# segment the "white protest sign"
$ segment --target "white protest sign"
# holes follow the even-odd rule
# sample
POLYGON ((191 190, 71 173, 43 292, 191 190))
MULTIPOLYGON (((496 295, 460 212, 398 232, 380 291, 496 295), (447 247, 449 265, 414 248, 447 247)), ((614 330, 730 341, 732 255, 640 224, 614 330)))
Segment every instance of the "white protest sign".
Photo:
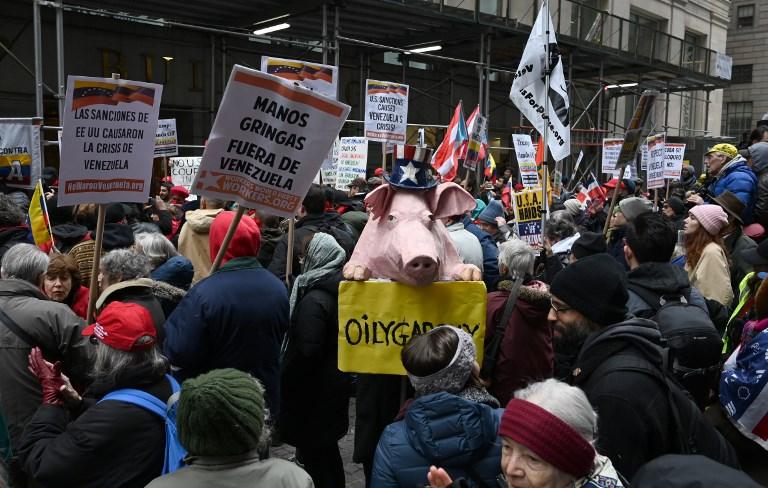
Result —
POLYGON ((408 85, 367 79, 366 84, 365 113, 365 137, 372 141, 400 143, 405 143, 406 139, 408 108, 408 85))
POLYGON ((663 133, 659 135, 647 138, 646 142, 648 149, 647 180, 647 188, 650 189, 660 188, 664 186, 665 146, 665 137, 663 133))
POLYGON ((6 118, 0 120, 0 182, 4 182, 8 187, 33 189, 41 176, 42 160, 42 154, 40 142, 40 134, 42 119, 22 118, 6 118))
POLYGON ((524 134, 513 134, 513 142, 520 171, 521 181, 524 187, 531 188, 539 185, 539 177, 535 160, 536 152, 536 148, 533 144, 530 135, 524 134))
POLYGON ((351 182, 356 178, 361 177, 366 178, 367 154, 368 148, 366 139, 362 137, 344 137, 340 139, 340 148, 337 161, 335 186, 337 189, 346 190, 351 182))
POLYGON ((322 178, 322 184, 333 187, 335 187, 337 170, 337 164, 340 148, 340 140, 337 136, 327 158, 323 162, 320 169, 320 174, 322 178))
POLYGON ((162 89, 162 85, 118 79, 69 76, 67 82, 61 151, 59 207, 85 203, 146 202, 149 196, 155 140, 162 89))
POLYGON ((616 166, 623 142, 623 138, 603 138, 602 155, 602 167, 601 172, 609 174, 613 174, 616 166))
POLYGON ((487 118, 479 113, 476 114, 472 125, 469 129, 466 154, 463 166, 473 171, 477 168, 477 163, 479 159, 483 141, 486 137, 487 132, 487 118))
POLYGON ((262 209, 277 216, 292 217, 306 194, 332 144, 348 115, 350 107, 277 77, 235 64, 230 75, 192 190, 195 194, 226 200, 234 200, 244 207, 262 209))
POLYGON ((686 145, 685 143, 666 143, 665 148, 665 160, 664 177, 668 179, 676 179, 680 177, 682 168, 686 145))
POLYGON ((299 84, 304 87, 322 95, 335 99, 337 98, 338 70, 336 66, 308 62, 300 60, 278 58, 266 56, 262 56, 261 65, 261 71, 299 84))
MULTIPOLYGON (((182 186, 189 190, 191 189, 194 179, 198 173, 202 157, 172 157, 169 161, 171 179, 174 186, 182 186)), ((190 196, 195 199, 195 194, 190 196)))
POLYGON ((178 155, 178 143, 176 125, 176 119, 159 119, 155 139, 154 157, 168 157, 178 155))

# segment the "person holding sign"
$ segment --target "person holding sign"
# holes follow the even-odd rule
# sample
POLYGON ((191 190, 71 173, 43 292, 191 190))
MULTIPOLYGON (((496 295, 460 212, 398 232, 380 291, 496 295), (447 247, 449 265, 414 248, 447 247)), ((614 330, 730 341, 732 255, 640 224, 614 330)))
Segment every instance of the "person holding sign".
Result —
POLYGON ((501 453, 496 437, 502 411, 497 400, 486 391, 479 379, 479 366, 476 360, 475 347, 470 334, 450 325, 438 327, 423 335, 414 337, 402 350, 401 358, 417 397, 406 409, 404 418, 388 426, 381 435, 374 459, 371 486, 377 488, 422 486, 428 483, 427 473, 431 464, 445 464, 451 476, 475 477, 484 486, 496 486, 495 479, 499 472, 501 453))

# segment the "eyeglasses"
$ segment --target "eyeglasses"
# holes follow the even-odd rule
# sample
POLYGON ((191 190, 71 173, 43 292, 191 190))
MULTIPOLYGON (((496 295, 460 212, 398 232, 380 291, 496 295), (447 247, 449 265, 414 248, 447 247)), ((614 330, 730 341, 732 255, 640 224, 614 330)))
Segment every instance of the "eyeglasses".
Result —
POLYGON ((572 309, 572 307, 567 306, 563 306, 555 303, 554 299, 550 299, 550 301, 551 309, 555 311, 557 314, 568 311, 572 309))

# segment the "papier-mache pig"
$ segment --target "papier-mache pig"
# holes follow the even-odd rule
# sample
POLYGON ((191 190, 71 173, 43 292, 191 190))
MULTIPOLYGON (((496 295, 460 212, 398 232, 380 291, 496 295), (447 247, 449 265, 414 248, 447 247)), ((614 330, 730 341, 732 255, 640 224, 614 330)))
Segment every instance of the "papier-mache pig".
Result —
POLYGON ((428 166, 432 149, 409 145, 397 145, 395 149, 395 160, 392 173, 384 178, 388 181, 368 194, 365 200, 366 205, 371 207, 371 217, 364 229, 349 262, 344 266, 343 273, 345 279, 359 281, 374 278, 386 278, 412 285, 425 285, 433 282, 450 280, 477 281, 481 279, 481 272, 476 266, 463 263, 441 219, 465 213, 475 208, 476 203, 472 196, 455 183, 438 183, 430 174, 428 166))

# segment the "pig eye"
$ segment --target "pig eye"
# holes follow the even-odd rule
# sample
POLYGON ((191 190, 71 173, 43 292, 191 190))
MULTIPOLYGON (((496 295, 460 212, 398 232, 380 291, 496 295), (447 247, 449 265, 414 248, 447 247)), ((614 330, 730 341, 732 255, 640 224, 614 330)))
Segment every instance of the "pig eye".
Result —
POLYGON ((396 221, 396 217, 394 215, 390 214, 389 216, 388 214, 388 220, 389 222, 393 222, 396 221))
POLYGON ((435 220, 436 220, 434 215, 433 214, 429 214, 428 217, 431 222, 435 222, 435 220))

